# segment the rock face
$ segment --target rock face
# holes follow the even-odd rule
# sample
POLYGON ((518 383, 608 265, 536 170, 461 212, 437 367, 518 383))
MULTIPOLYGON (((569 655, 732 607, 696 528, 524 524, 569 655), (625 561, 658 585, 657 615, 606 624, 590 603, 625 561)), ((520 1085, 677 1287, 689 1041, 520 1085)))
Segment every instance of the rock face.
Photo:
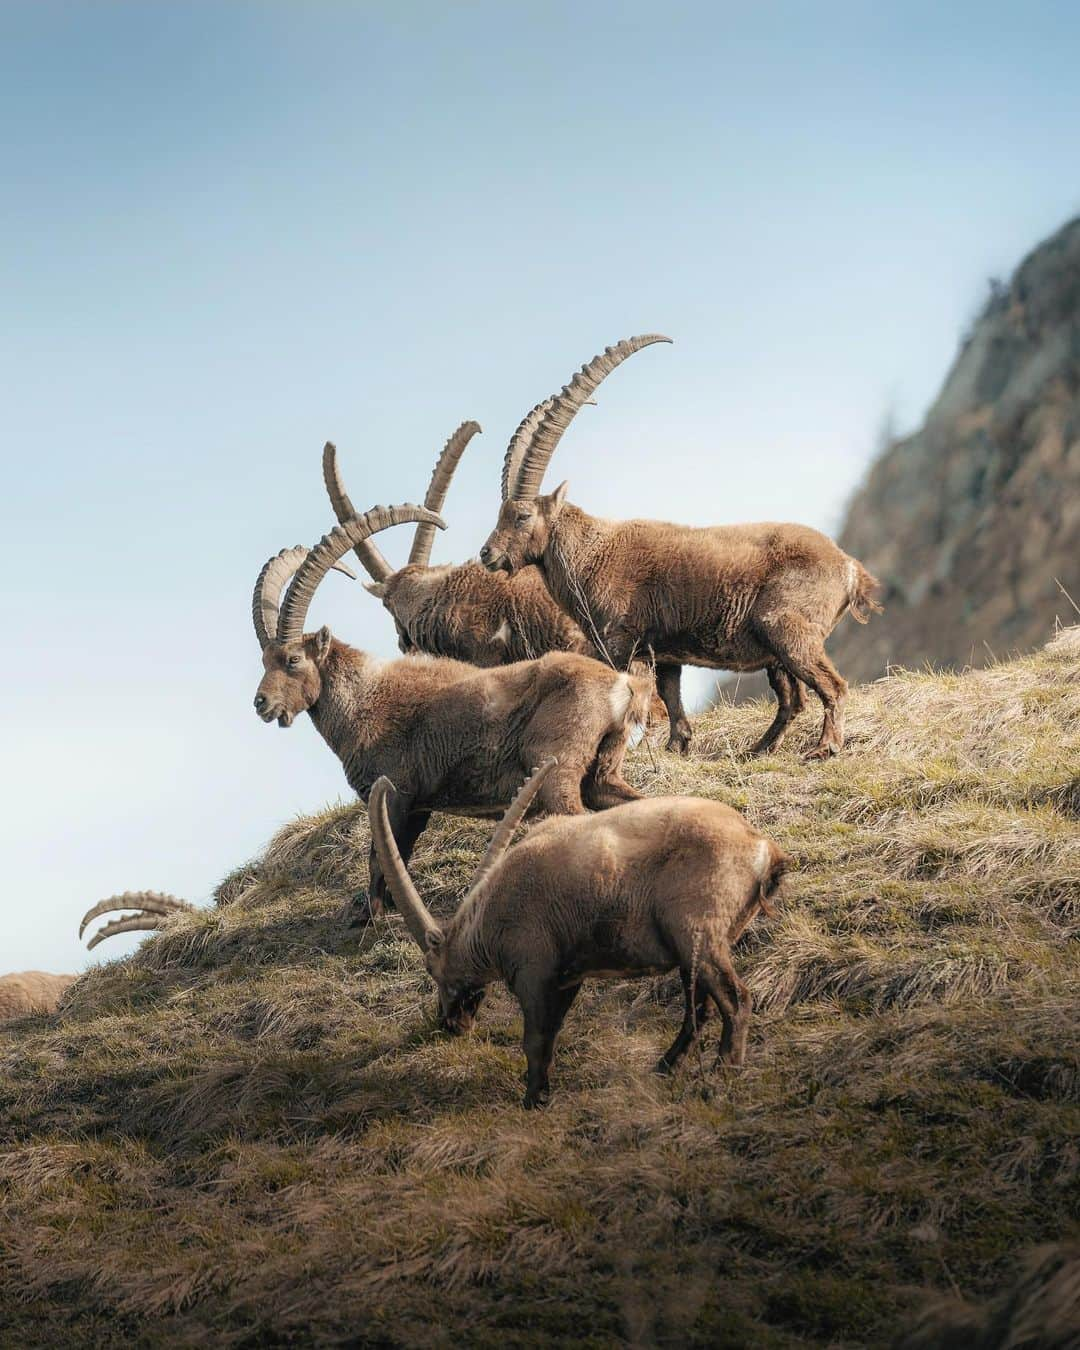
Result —
POLYGON ((1043 243, 1023 262, 1007 287, 996 287, 919 431, 892 444, 877 460, 852 502, 838 542, 881 579, 886 612, 864 628, 843 621, 828 645, 848 681, 876 678, 888 664, 980 665, 1014 651, 1037 647, 1051 634, 1056 618, 1075 623, 1076 613, 1054 580, 1058 578, 1080 605, 1080 217, 1043 243))

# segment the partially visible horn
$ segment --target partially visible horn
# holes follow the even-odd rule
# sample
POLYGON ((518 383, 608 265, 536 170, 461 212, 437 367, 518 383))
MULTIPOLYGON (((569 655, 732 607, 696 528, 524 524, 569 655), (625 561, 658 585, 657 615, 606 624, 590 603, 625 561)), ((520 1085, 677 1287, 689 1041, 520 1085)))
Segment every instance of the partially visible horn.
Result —
POLYGON ((516 491, 522 460, 535 433, 544 415, 550 410, 555 399, 549 398, 533 408, 522 420, 511 439, 504 456, 501 483, 501 499, 505 501, 518 495, 516 491))
POLYGON ((84 916, 78 930, 81 939, 91 921, 106 913, 131 909, 140 912, 113 921, 103 926, 87 945, 90 950, 105 938, 121 932, 154 930, 161 927, 166 917, 180 911, 192 911, 195 907, 188 902, 171 895, 149 891, 137 891, 118 894, 98 902, 84 916))
POLYGON ((469 892, 474 892, 490 874, 508 848, 514 833, 537 793, 557 764, 557 758, 551 757, 535 769, 519 790, 497 826, 470 885, 469 892))
POLYGON ((563 434, 576 414, 606 376, 631 355, 654 343, 673 341, 668 337, 657 334, 646 334, 621 341, 594 358, 582 368, 551 402, 527 445, 513 494, 515 498, 527 500, 538 496, 547 466, 563 434))
POLYGON ((410 504, 391 507, 377 507, 331 530, 310 552, 297 570, 281 605, 277 628, 277 640, 287 643, 299 640, 303 634, 304 623, 311 600, 322 579, 343 554, 374 533, 399 524, 427 521, 441 528, 446 528, 440 517, 422 507, 410 504))
MULTIPOLYGON (((455 470, 462 454, 471 440, 481 429, 477 422, 470 420, 462 423, 448 439, 434 469, 424 503, 427 509, 437 513, 441 512, 455 470)), ((428 566, 435 532, 430 524, 422 523, 417 526, 407 563, 428 566)))
POLYGON ((387 799, 396 790, 388 777, 382 776, 374 784, 369 795, 368 810, 372 838, 381 869, 388 883, 396 904, 412 936, 423 951, 427 949, 426 937, 428 933, 441 931, 440 926, 426 907, 415 886, 402 859, 390 826, 387 799))
MULTIPOLYGON (((282 550, 265 564, 259 574, 254 588, 252 606, 253 621, 258 641, 263 649, 277 638, 280 596, 283 589, 307 557, 310 551, 306 546, 295 546, 290 549, 282 550)), ((355 574, 343 564, 336 562, 333 568, 355 580, 355 574)))
MULTIPOLYGON (((358 515, 344 488, 338 464, 336 446, 328 441, 324 447, 322 461, 324 482, 338 523, 345 523, 358 515)), ((356 556, 374 581, 384 581, 393 574, 393 569, 374 543, 364 540, 355 546, 356 556)))

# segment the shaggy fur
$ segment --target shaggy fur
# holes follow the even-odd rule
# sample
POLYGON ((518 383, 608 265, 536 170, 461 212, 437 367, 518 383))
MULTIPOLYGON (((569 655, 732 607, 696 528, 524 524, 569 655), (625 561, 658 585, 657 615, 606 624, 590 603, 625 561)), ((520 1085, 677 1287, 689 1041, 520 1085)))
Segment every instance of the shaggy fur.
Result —
POLYGON ((614 522, 599 519, 566 502, 565 483, 553 493, 530 500, 507 500, 480 557, 489 568, 513 573, 530 562, 540 565, 551 593, 615 665, 624 666, 637 654, 652 652, 657 660, 657 688, 667 707, 672 731, 668 747, 686 752, 691 734, 679 691, 681 663, 744 671, 765 669, 779 702, 775 720, 753 750, 758 754, 778 748, 804 701, 806 685, 820 697, 825 713, 820 739, 810 757, 825 758, 843 745, 843 710, 848 687, 825 653, 824 641, 846 611, 865 622, 865 611, 880 608, 874 600, 877 581, 827 537, 805 526, 772 523, 696 528, 645 520, 614 522))
MULTIPOLYGON (((399 787, 391 826, 406 860, 434 809, 470 815, 499 815, 526 773, 545 758, 558 753, 560 770, 546 784, 539 803, 545 812, 577 815, 587 808, 601 810, 641 796, 621 776, 630 731, 646 719, 653 684, 647 676, 619 673, 587 657, 555 652, 536 660, 485 670, 444 658, 414 656, 391 662, 382 662, 336 640, 326 628, 295 643, 272 643, 263 651, 264 673, 254 704, 263 720, 287 726, 305 709, 342 764, 351 787, 365 802, 375 780, 385 774, 399 787)), ((370 907, 377 913, 386 894, 375 853, 371 853, 370 907)))
POLYGON ((373 837, 399 906, 418 940, 423 937, 429 973, 438 987, 443 1025, 453 1033, 468 1029, 488 983, 503 979, 523 1009, 527 1073, 526 1108, 545 1105, 550 1095, 548 1076, 557 1032, 585 979, 656 975, 678 968, 685 993, 685 1017, 677 1037, 656 1066, 659 1072, 670 1073, 690 1049, 715 1006, 724 1021, 718 1059, 737 1065, 744 1060, 752 997, 732 966, 731 947, 776 889, 786 862, 779 848, 726 805, 701 799, 670 797, 641 800, 593 817, 548 820, 534 827, 520 844, 487 866, 444 931, 425 910, 393 848, 385 806, 394 793, 385 784, 376 795, 372 819, 373 837))
POLYGON ((0 976, 0 1022, 37 1013, 50 1013, 56 1010, 65 991, 79 977, 71 974, 59 975, 36 971, 30 971, 0 976))

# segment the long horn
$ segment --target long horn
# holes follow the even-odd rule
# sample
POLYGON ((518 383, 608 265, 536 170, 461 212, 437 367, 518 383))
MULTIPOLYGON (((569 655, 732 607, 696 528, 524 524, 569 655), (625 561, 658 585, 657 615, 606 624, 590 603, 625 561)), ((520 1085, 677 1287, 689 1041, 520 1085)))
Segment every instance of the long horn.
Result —
POLYGON ((654 343, 673 341, 664 335, 647 334, 623 340, 614 346, 607 348, 581 369, 551 402, 551 406, 544 414, 525 451, 518 479, 512 495, 519 499, 528 500, 536 497, 539 493, 545 471, 561 437, 578 411, 589 399, 602 380, 631 355, 654 343))
MULTIPOLYGON (((462 454, 471 440, 481 429, 477 422, 470 420, 461 424, 448 439, 435 466, 424 502, 425 509, 441 514, 453 475, 462 454)), ((417 526, 407 563, 428 567, 435 531, 430 524, 422 523, 417 526)))
POLYGON ((441 528, 446 528, 440 517, 422 507, 410 504, 391 507, 378 506, 358 517, 334 528, 311 550, 296 572, 282 603, 278 619, 277 639, 285 644, 302 638, 305 618, 312 598, 321 580, 342 555, 372 534, 392 526, 425 520, 441 528))
MULTIPOLYGON (((324 482, 337 520, 344 524, 358 515, 344 488, 338 464, 336 446, 328 441, 324 447, 322 461, 324 482)), ((356 556, 373 580, 380 583, 393 574, 393 569, 376 545, 368 540, 362 540, 355 548, 356 556)))
POLYGON ((167 894, 148 891, 138 891, 119 894, 97 902, 84 916, 79 927, 79 939, 83 936, 89 924, 103 914, 123 910, 138 910, 137 914, 114 920, 103 926, 87 945, 90 950, 105 938, 121 932, 160 929, 166 917, 176 912, 188 912, 196 908, 189 902, 167 894))
MULTIPOLYGON (((261 649, 274 641, 277 635, 280 596, 283 589, 307 557, 310 551, 306 546, 295 546, 290 549, 282 550, 265 564, 258 576, 253 592, 252 611, 255 630, 261 649)), ((333 568, 355 580, 355 574, 341 562, 336 562, 333 568)))
POLYGON ((469 893, 475 892, 491 873, 508 848, 514 833, 537 793, 557 764, 557 759, 553 757, 543 762, 522 785, 494 831, 486 851, 471 882, 469 893))
POLYGON ((550 409, 554 401, 554 396, 536 405, 522 420, 511 439, 504 456, 501 483, 501 497, 503 501, 518 495, 516 489, 522 461, 530 443, 543 417, 550 409))
POLYGON ((425 905, 414 885, 399 851, 390 826, 387 802, 388 796, 396 790, 388 777, 382 776, 374 784, 369 795, 368 810, 372 838, 380 866, 387 880, 398 908, 411 934, 422 950, 426 950, 426 934, 442 930, 425 905))

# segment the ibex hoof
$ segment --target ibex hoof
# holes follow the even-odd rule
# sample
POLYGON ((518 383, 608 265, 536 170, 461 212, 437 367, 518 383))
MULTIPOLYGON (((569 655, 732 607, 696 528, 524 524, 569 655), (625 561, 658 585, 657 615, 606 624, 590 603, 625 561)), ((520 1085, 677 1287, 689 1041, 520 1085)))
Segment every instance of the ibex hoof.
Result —
POLYGON ((690 734, 679 733, 670 736, 665 749, 671 752, 680 754, 684 757, 688 755, 691 739, 690 734))
POLYGON ((674 1072, 675 1066, 670 1063, 666 1058, 661 1057, 654 1067, 654 1072, 659 1075, 664 1076, 671 1076, 674 1072))
POLYGON ((545 1108, 549 1103, 551 1094, 549 1088, 542 1088, 535 1091, 530 1090, 526 1092, 523 1100, 524 1109, 528 1110, 545 1108))
POLYGON ((804 753, 803 758, 806 762, 815 761, 823 761, 830 758, 839 752, 840 747, 832 743, 822 745, 818 745, 813 749, 804 753))

